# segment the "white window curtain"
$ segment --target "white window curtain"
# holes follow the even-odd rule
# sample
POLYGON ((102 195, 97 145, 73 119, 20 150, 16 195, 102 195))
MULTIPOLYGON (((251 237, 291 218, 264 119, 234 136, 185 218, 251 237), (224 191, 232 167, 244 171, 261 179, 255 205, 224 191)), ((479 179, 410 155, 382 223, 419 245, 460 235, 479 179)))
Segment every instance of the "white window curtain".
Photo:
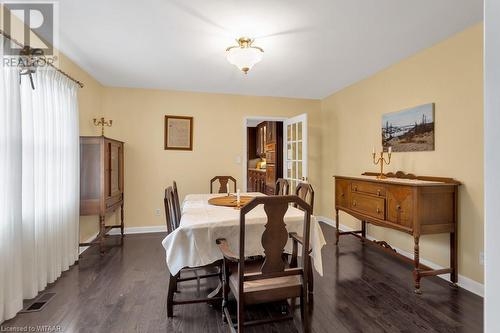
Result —
POLYGON ((60 73, 51 68, 37 70, 33 77, 35 87, 33 91, 27 77, 23 77, 20 88, 18 71, 3 68, 0 89, 1 100, 0 131, 0 230, 0 322, 14 316, 22 308, 22 299, 29 299, 34 297, 50 283, 54 281, 78 259, 79 184, 79 129, 78 122, 77 89, 76 85, 60 73))
POLYGON ((78 259, 79 183, 79 136, 76 85, 56 70, 50 69, 39 69, 33 76, 35 89, 32 89, 28 77, 23 77, 21 88, 22 142, 22 194, 23 294, 25 298, 33 298, 49 283, 54 281, 78 259))
MULTIPOLYGON (((17 69, 5 67, 0 65, 0 322, 12 317, 22 308, 22 235, 21 231, 22 207, 22 180, 21 176, 22 158, 21 117, 19 82, 19 75, 17 69)), ((2 64, 4 63, 2 55, 2 64)))

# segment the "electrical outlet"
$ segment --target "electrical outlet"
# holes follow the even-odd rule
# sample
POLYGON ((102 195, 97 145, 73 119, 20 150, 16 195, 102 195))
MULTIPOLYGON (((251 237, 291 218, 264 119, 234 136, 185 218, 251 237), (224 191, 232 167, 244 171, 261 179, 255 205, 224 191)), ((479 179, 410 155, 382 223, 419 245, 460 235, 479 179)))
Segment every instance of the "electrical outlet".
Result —
POLYGON ((160 216, 161 215, 161 211, 160 208, 157 208, 155 211, 156 216, 160 216))
POLYGON ((482 250, 479 255, 479 261, 481 265, 484 265, 484 253, 482 250))

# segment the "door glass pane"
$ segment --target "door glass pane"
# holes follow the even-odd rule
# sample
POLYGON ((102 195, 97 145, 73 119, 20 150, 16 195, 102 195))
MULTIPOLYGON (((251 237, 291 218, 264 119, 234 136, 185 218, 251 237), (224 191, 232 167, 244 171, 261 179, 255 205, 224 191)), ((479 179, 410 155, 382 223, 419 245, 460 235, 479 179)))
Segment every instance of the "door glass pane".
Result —
POLYGON ((297 140, 296 137, 297 137, 297 133, 295 132, 297 132, 296 127, 297 129, 297 124, 293 124, 292 127, 292 140, 295 140, 293 141, 297 140))
POLYGON ((292 139, 292 125, 288 125, 287 128, 287 141, 291 141, 292 139))
POLYGON ((296 162, 292 162, 291 178, 294 179, 296 178, 296 162))
POLYGON ((298 129, 297 141, 298 140, 302 140, 302 122, 298 122, 300 123, 297 123, 298 129))
POLYGON ((300 162, 298 162, 298 173, 297 178, 300 180, 302 180, 303 175, 302 174, 302 163, 300 162))
POLYGON ((302 142, 298 142, 297 145, 297 157, 298 155, 297 159, 299 160, 302 160, 302 142))
POLYGON ((295 160, 297 159, 297 144, 294 142, 292 145, 292 150, 293 152, 292 159, 295 160))

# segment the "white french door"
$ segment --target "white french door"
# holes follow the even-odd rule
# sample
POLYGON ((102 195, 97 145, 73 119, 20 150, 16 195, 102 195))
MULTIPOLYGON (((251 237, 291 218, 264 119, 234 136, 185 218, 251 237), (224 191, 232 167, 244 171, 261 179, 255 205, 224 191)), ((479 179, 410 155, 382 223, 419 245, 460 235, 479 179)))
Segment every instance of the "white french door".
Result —
POLYGON ((284 168, 283 172, 284 178, 290 182, 291 190, 289 191, 293 194, 298 183, 301 182, 307 182, 308 178, 307 150, 308 146, 307 125, 307 114, 301 114, 301 115, 288 119, 284 123, 284 168))

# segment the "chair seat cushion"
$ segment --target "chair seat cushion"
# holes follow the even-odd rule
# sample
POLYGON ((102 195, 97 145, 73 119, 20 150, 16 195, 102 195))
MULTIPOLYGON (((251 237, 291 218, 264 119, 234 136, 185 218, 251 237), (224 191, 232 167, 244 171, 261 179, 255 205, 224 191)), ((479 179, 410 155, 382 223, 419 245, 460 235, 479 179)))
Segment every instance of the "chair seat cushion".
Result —
MULTIPOLYGON (((293 298, 301 296, 302 290, 302 278, 298 275, 291 275, 293 276, 288 276, 257 280, 244 282, 244 293, 245 303, 261 303, 279 301, 289 298, 293 298)), ((238 281, 239 277, 237 271, 236 271, 230 275, 229 282, 230 288, 237 299, 238 297, 238 281)), ((254 275, 257 273, 248 273, 246 275, 254 275)))

